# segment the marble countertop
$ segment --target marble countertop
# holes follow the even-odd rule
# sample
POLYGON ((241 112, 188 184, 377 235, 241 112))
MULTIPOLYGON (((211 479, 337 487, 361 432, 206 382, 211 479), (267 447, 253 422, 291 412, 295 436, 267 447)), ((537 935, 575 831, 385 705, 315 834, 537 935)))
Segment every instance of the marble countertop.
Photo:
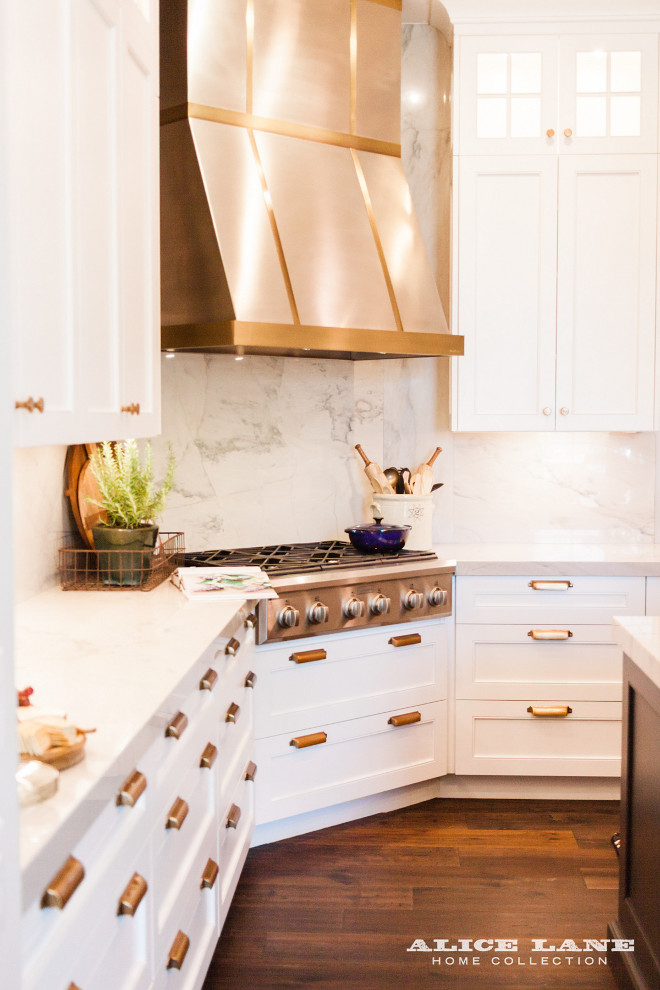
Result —
POLYGON ((436 544, 433 548, 440 559, 455 562, 457 575, 512 575, 525 574, 548 575, 639 576, 660 576, 660 544, 497 544, 479 543, 475 544, 436 544))
POLYGON ((613 624, 613 635, 615 640, 629 657, 656 686, 660 687, 660 617, 634 617, 615 617, 613 624))
POLYGON ((66 856, 162 729, 163 717, 158 711, 181 688, 189 672, 213 641, 235 623, 243 602, 191 603, 168 582, 151 591, 93 592, 65 592, 54 588, 17 606, 15 625, 15 681, 17 688, 34 687, 33 704, 62 710, 80 727, 97 729, 87 737, 83 762, 60 773, 58 793, 47 801, 20 809, 20 855, 25 903, 42 890, 44 871, 66 856))

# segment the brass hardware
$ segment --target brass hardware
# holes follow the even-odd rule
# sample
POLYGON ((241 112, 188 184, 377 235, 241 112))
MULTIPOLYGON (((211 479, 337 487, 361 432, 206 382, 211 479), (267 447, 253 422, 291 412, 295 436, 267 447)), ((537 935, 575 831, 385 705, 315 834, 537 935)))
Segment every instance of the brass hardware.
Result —
POLYGON ((166 969, 175 969, 180 970, 184 961, 190 945, 190 939, 180 929, 176 935, 171 947, 166 969))
POLYGON ((249 671, 246 677, 244 682, 244 686, 248 688, 254 688, 257 681, 257 675, 253 671, 249 671))
POLYGON ((562 407, 560 410, 560 415, 565 416, 569 415, 570 411, 567 407, 562 407))
POLYGON ((244 621, 244 626, 247 628, 255 628, 257 624, 257 616, 253 613, 249 613, 244 621))
POLYGON ((66 989, 69 990, 81 990, 74 983, 70 983, 68 988, 66 989))
POLYGON ((32 413, 35 409, 41 413, 44 411, 44 400, 41 396, 36 402, 31 395, 26 401, 15 401, 15 408, 18 409, 25 408, 28 412, 32 413))
POLYGON ((566 138, 570 138, 571 137, 573 133, 571 128, 566 128, 563 133, 566 138))
POLYGON ((327 739, 327 735, 324 731, 319 732, 292 738, 289 745, 293 746, 296 748, 304 748, 325 743, 327 739))
POLYGON ((117 794, 116 803, 119 806, 134 806, 139 798, 146 788, 147 782, 145 775, 136 769, 129 776, 121 786, 117 794))
POLYGON ((200 690, 205 690, 212 691, 218 678, 218 674, 213 668, 209 668, 200 680, 199 687, 200 690))
POLYGON ((402 647, 419 644, 422 640, 421 634, 415 633, 411 634, 390 637, 388 643, 395 647, 402 647))
POLYGON ((255 776, 257 771, 257 765, 251 760, 247 765, 244 776, 245 781, 254 781, 255 776))
POLYGON ((552 408, 548 406, 547 406, 543 408, 542 412, 544 416, 550 416, 552 413, 552 408))
POLYGON ((572 582, 567 580, 534 580, 529 582, 528 586, 534 590, 544 591, 567 590, 573 587, 572 582))
POLYGON ((134 414, 136 415, 140 414, 140 403, 130 403, 132 404, 121 406, 120 409, 121 412, 126 412, 132 415, 134 414))
POLYGON ((241 816, 241 809, 236 804, 232 804, 229 810, 225 823, 225 828, 232 828, 236 829, 241 816))
POLYGON ((568 706, 542 707, 530 705, 526 710, 529 713, 537 717, 565 717, 572 713, 572 708, 568 706))
POLYGON ((240 713, 240 707, 234 702, 232 702, 227 710, 225 717, 225 722, 232 723, 236 723, 238 717, 240 713))
POLYGON ((84 878, 85 872, 83 865, 74 857, 70 856, 53 878, 42 896, 41 908, 53 907, 62 910, 84 878))
POLYGON ((132 877, 119 899, 117 914, 133 916, 147 891, 148 887, 146 880, 136 872, 132 877))
POLYGON ((546 132, 546 137, 551 138, 555 135, 555 131, 553 128, 549 128, 546 132))
POLYGON ((189 807, 187 802, 181 798, 177 797, 168 814, 165 825, 165 829, 180 829, 182 826, 189 812, 189 807))
POLYGON ((536 641, 562 641, 573 637, 573 633, 569 630, 562 630, 558 629, 554 630, 530 629, 527 635, 536 641))
POLYGON ((413 724, 421 721, 421 712, 416 711, 403 714, 391 716, 388 720, 388 724, 392 725, 396 727, 406 725, 413 724))
POLYGON ((327 652, 323 649, 316 649, 292 653, 288 660, 298 664, 319 661, 327 658, 327 652))
POLYGON ((171 738, 180 739, 188 724, 188 719, 186 715, 179 711, 171 720, 168 724, 165 730, 165 736, 171 738))
POLYGON ((204 768, 211 769, 217 757, 218 751, 216 746, 209 742, 205 748, 200 759, 200 768, 204 768))
POLYGON ((212 889, 216 881, 219 870, 219 866, 213 859, 209 858, 202 874, 200 886, 201 889, 212 889))
POLYGON ((231 656, 236 655, 240 647, 240 641, 232 637, 227 643, 225 647, 224 653, 231 656))

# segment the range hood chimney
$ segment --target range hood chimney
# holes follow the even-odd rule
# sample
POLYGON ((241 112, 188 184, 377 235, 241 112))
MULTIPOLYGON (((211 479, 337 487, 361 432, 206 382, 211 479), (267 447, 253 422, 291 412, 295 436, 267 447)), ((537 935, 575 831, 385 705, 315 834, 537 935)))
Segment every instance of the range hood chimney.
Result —
POLYGON ((163 349, 227 353, 282 354, 356 359, 463 354, 463 338, 449 333, 400 159, 400 78, 401 0, 170 0, 161 7, 161 295, 163 349))

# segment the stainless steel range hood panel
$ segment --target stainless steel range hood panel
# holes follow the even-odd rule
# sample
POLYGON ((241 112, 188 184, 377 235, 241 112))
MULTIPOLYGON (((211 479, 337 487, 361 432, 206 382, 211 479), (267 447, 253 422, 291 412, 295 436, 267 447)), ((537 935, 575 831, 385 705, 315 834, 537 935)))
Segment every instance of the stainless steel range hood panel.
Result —
MULTIPOLYGON (((319 59, 327 34, 309 22, 331 6, 335 13, 351 10, 351 0, 264 0, 169 0, 161 19, 162 82, 161 161, 162 348, 167 349, 355 358, 463 354, 463 338, 449 334, 401 166, 399 146, 381 138, 355 133, 356 119, 367 119, 365 61, 355 63, 355 49, 369 50, 370 27, 381 30, 380 48, 395 51, 384 27, 400 29, 400 11, 369 0, 357 0, 357 18, 338 18, 332 38, 347 49, 327 56, 325 73, 349 72, 351 83, 338 101, 328 98, 325 127, 309 121, 261 116, 265 61, 297 44, 291 33, 296 22, 319 59), (228 86, 226 42, 214 45, 225 15, 240 52, 230 63, 233 74, 245 77, 228 86), (192 91, 215 103, 206 105, 189 103, 192 91), (273 32, 278 29, 288 36, 276 43, 273 32), (362 78, 361 96, 355 89, 362 78), (346 130, 327 130, 329 124, 346 130)), ((271 65, 273 85, 281 85, 281 108, 295 103, 285 65, 271 65)), ((302 53, 297 62, 298 83, 315 61, 302 53)), ((309 118, 309 107, 323 105, 318 93, 300 109, 309 118)), ((378 114, 370 119, 378 132, 378 114)))

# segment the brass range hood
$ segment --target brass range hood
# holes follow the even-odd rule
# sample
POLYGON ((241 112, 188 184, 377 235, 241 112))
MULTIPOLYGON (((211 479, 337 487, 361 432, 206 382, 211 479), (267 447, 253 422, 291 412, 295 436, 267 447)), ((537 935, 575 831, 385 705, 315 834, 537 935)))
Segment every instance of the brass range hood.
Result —
POLYGON ((161 6, 161 297, 162 349, 241 354, 268 354, 356 359, 463 354, 463 337, 450 334, 417 222, 400 158, 400 78, 401 0, 170 0, 161 6))

